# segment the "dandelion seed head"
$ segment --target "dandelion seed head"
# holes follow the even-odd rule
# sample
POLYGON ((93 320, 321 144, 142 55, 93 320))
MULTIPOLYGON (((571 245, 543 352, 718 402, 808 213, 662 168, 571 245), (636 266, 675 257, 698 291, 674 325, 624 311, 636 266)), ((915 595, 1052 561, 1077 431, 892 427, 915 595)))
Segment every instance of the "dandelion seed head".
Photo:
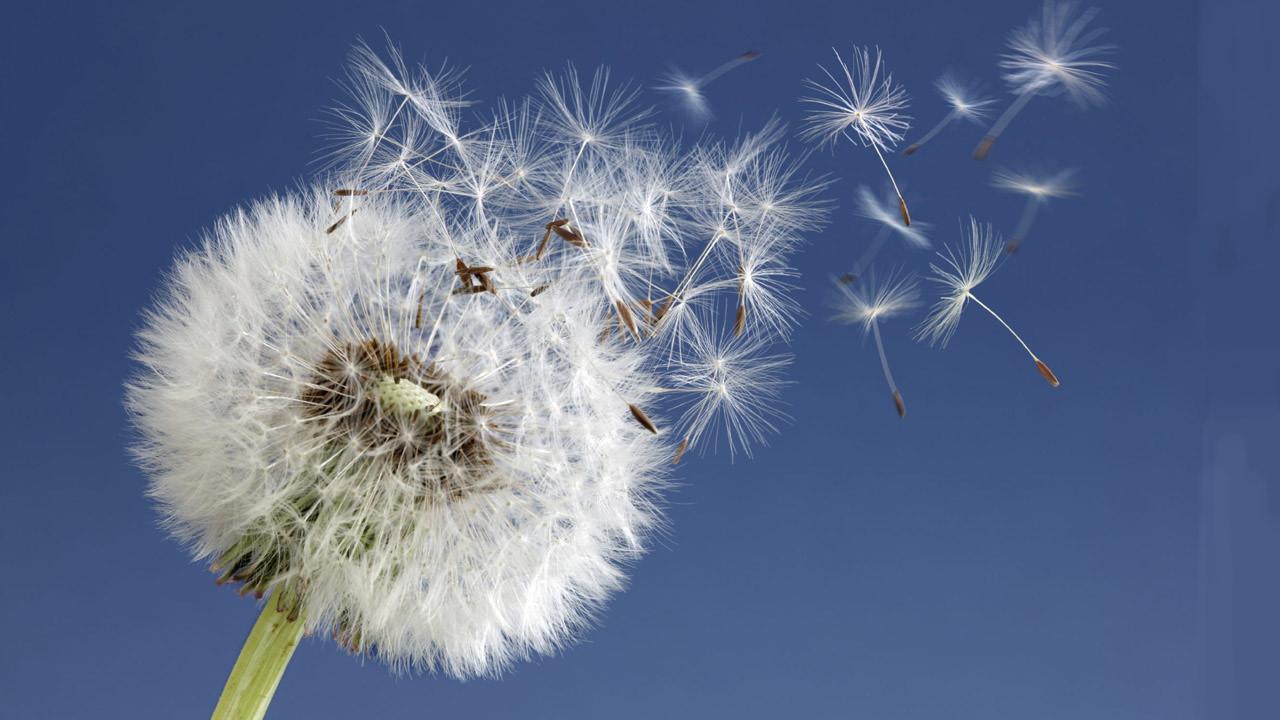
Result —
POLYGON ((835 317, 838 321, 861 326, 865 335, 870 332, 874 323, 906 314, 921 305, 919 283, 914 276, 901 274, 896 271, 891 271, 881 279, 872 272, 852 283, 835 282, 840 295, 835 317))
POLYGON ((855 47, 847 61, 836 51, 837 68, 834 72, 820 65, 827 81, 806 80, 806 85, 815 94, 801 98, 801 102, 811 105, 801 137, 824 145, 833 144, 843 137, 867 147, 889 150, 903 139, 904 133, 910 128, 910 117, 904 114, 909 101, 905 88, 894 83, 892 76, 884 66, 879 48, 855 47))
POLYGON ((702 84, 698 78, 692 77, 677 69, 673 69, 660 80, 661 84, 653 88, 673 98, 692 120, 703 122, 710 119, 712 115, 709 103, 703 91, 702 84))
POLYGON ((1002 55, 999 64, 1006 82, 1016 94, 1065 94, 1079 106, 1085 107, 1103 102, 1107 73, 1115 67, 1107 58, 1114 50, 1114 46, 1098 42, 1107 30, 1090 26, 1098 13, 1096 7, 1080 10, 1074 2, 1045 0, 1038 17, 1034 17, 1011 34, 1007 44, 1009 51, 1002 55))
POLYGON ((996 188, 1029 196, 1040 201, 1076 195, 1075 170, 1070 168, 1052 172, 1032 172, 1000 168, 993 173, 992 184, 996 188))
POLYGON ((986 95, 982 91, 981 85, 975 82, 966 82, 954 73, 949 72, 944 74, 935 81, 935 87, 952 109, 956 116, 976 122, 984 119, 989 115, 996 99, 986 95))
POLYGON ((127 402, 140 434, 135 450, 167 526, 229 583, 277 598, 315 630, 393 666, 467 677, 498 674, 514 661, 563 648, 593 621, 661 521, 657 506, 671 454, 719 437, 735 452, 749 451, 778 422, 783 363, 777 350, 799 311, 788 293, 798 234, 822 224, 815 183, 800 177, 781 149, 777 123, 737 141, 684 148, 645 124, 631 90, 598 71, 585 83, 573 69, 543 78, 536 97, 472 114, 455 74, 410 70, 394 51, 385 61, 363 47, 354 53, 348 103, 335 112, 333 174, 305 193, 257 201, 222 218, 197 248, 180 257, 138 336, 138 371, 127 387, 127 402), (751 308, 741 335, 725 340, 737 306, 751 308))
POLYGON ((934 304, 925 320, 916 328, 917 339, 945 346, 957 327, 966 304, 973 290, 986 280, 997 267, 1005 249, 1002 239, 988 223, 980 223, 971 216, 960 243, 937 253, 939 261, 930 264, 931 274, 929 279, 941 288, 941 297, 934 304))

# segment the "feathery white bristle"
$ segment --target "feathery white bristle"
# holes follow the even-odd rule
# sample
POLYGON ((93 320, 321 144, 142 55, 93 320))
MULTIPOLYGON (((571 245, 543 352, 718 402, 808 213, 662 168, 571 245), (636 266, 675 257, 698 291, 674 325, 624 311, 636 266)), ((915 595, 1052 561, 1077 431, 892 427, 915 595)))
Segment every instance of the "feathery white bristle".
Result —
POLYGON ((1094 7, 1079 11, 1075 2, 1045 0, 1038 17, 1034 17, 1011 34, 1008 41, 1008 52, 1002 55, 999 63, 1004 79, 1014 93, 1021 95, 1038 94, 1064 94, 1081 107, 1098 104, 1105 100, 1106 73, 1115 66, 1104 58, 1113 52, 1113 46, 1097 42, 1106 29, 1089 27, 1099 11, 1094 7))

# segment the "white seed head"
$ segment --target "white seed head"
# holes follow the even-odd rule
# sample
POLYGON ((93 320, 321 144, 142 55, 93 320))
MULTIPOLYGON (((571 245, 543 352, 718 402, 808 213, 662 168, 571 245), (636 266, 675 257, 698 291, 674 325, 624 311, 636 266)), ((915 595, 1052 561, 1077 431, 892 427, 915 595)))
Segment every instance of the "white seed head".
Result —
POLYGON ((994 272, 1005 252, 1003 240, 989 224, 981 224, 971 216, 959 246, 947 246, 944 252, 937 253, 941 263, 931 263, 931 281, 941 286, 942 295, 916 330, 917 339, 945 346, 957 327, 971 292, 994 272))
POLYGON ((996 99, 984 94, 981 85, 976 82, 967 82, 952 72, 946 72, 935 81, 935 87, 957 116, 972 121, 980 121, 989 115, 996 99))
POLYGON ((880 50, 855 46, 848 62, 835 50, 839 71, 834 73, 820 66, 829 83, 806 80, 806 84, 815 94, 800 100, 815 107, 808 115, 802 137, 824 144, 833 144, 843 136, 866 147, 874 146, 887 151, 900 142, 910 126, 910 117, 905 114, 908 103, 907 93, 901 85, 895 84, 882 61, 880 50))
POLYGON ((1039 17, 1034 17, 1011 34, 1008 41, 1008 52, 1001 56, 999 63, 1005 81, 1016 94, 1065 94, 1081 108, 1100 103, 1105 99, 1106 74, 1116 66, 1104 59, 1114 51, 1114 46, 1097 43, 1106 29, 1089 27, 1098 13, 1096 7, 1080 11, 1074 2, 1044 1, 1039 17))
POLYGON ((517 659, 553 651, 574 639, 624 581, 624 566, 639 555, 660 519, 656 507, 670 457, 720 429, 733 450, 758 440, 775 416, 781 367, 770 350, 790 326, 797 308, 784 292, 799 231, 821 225, 814 189, 778 153, 779 127, 731 144, 684 149, 643 124, 628 89, 611 89, 602 70, 584 91, 575 72, 544 79, 538 99, 499 105, 489 117, 467 118, 456 74, 410 73, 394 52, 387 63, 360 47, 352 64, 352 105, 338 110, 337 174, 309 193, 260 201, 222 218, 198 248, 180 258, 138 337, 139 372, 127 385, 128 404, 141 434, 135 449, 168 526, 227 581, 255 593, 269 593, 309 626, 399 668, 436 670, 458 677, 495 674, 517 659), (727 349, 704 338, 735 323, 721 309, 745 298, 753 320, 727 349))
POLYGON ((1031 172, 1000 168, 993 173, 992 182, 993 186, 1000 189, 1029 196, 1042 201, 1054 198, 1068 197, 1076 194, 1075 169, 1068 168, 1053 172, 1031 172))
POLYGON ((852 283, 836 282, 840 297, 835 317, 837 321, 861 326, 865 335, 870 332, 874 323, 902 315, 920 306, 919 283, 914 276, 901 274, 891 270, 881 280, 872 272, 852 283))

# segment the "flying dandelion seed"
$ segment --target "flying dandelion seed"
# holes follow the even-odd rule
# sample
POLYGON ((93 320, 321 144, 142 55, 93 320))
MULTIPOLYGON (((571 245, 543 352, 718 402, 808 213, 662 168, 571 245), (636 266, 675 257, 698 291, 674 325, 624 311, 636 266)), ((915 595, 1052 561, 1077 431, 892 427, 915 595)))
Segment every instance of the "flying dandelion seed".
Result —
POLYGON ((303 630, 331 634, 346 650, 378 658, 397 670, 437 671, 458 678, 498 674, 517 660, 562 649, 591 624, 660 519, 657 506, 669 461, 714 436, 747 453, 776 423, 786 354, 775 351, 799 311, 787 294, 800 232, 823 224, 815 189, 782 154, 777 124, 734 143, 682 148, 644 123, 631 91, 598 71, 585 86, 573 70, 543 79, 538 97, 468 118, 457 74, 409 72, 395 52, 386 63, 362 45, 353 56, 350 105, 339 109, 334 175, 308 194, 259 201, 220 220, 199 248, 181 257, 138 337, 139 372, 127 386, 128 405, 141 434, 135 450, 168 526, 228 584, 268 601, 214 711, 217 718, 261 717, 303 630))
POLYGON ((945 253, 938 253, 942 263, 930 265, 932 272, 931 280, 943 287, 943 295, 934 305, 926 319, 917 329, 916 338, 935 344, 946 345, 959 323, 966 304, 971 300, 992 316, 1013 336, 1032 359, 1041 375, 1054 387, 1059 387, 1059 380, 1046 364, 1042 362, 1016 332, 993 310, 974 295, 973 290, 988 278, 995 269, 1005 252, 1000 236, 994 232, 989 224, 980 224, 971 216, 965 237, 957 248, 948 247, 945 253))
POLYGON ((979 122, 989 115, 991 106, 997 101, 983 94, 980 84, 961 81, 955 74, 949 72, 943 74, 935 83, 935 87, 951 109, 938 123, 919 140, 904 149, 904 155, 909 156, 916 152, 932 139, 944 128, 954 120, 961 119, 973 122, 979 122))
POLYGON ((839 67, 839 78, 825 67, 819 66, 829 81, 829 85, 810 80, 804 82, 817 95, 800 99, 816 107, 808 116, 802 137, 826 145, 833 145, 842 137, 874 150, 885 170, 897 196, 900 215, 904 225, 911 225, 907 204, 883 155, 899 143, 910 126, 908 116, 904 114, 908 101, 907 93, 901 85, 895 85, 892 77, 883 64, 880 49, 875 47, 873 59, 869 48, 854 48, 848 63, 834 50, 839 67))
POLYGON ((992 184, 997 188, 1027 196, 1026 204, 1015 230, 1006 247, 1006 252, 1013 253, 1017 251, 1027 236, 1039 208, 1047 203, 1049 199, 1067 197, 1075 194, 1074 177, 1076 172, 1072 169, 1065 169, 1053 174, 1035 174, 1001 169, 994 172, 992 184))
POLYGON ((1095 7, 1078 12, 1075 3, 1046 0, 1039 18, 1033 18, 1012 33, 1007 43, 1009 50, 999 62, 1003 77, 1016 97, 975 149, 974 159, 983 160, 1011 121, 1032 98, 1038 95, 1055 96, 1066 94, 1078 107, 1086 108, 1104 101, 1105 74, 1115 66, 1104 58, 1115 50, 1113 45, 1097 44, 1105 29, 1088 27, 1099 12, 1095 7))
POLYGON ((850 283, 856 280, 870 265, 891 236, 897 237, 912 248, 925 249, 931 247, 927 234, 930 228, 927 223, 917 222, 910 226, 906 226, 901 223, 897 214, 896 195, 892 188, 886 188, 887 192, 878 197, 867 185, 860 185, 855 194, 855 213, 876 223, 879 227, 875 235, 853 266, 850 283))
POLYGON ((862 325, 864 338, 869 333, 874 338, 883 374, 899 417, 905 418, 906 410, 905 403, 893 377, 884 348, 879 325, 881 321, 904 314, 920 305, 920 294, 917 280, 911 276, 900 276, 892 271, 881 283, 872 274, 865 281, 854 286, 838 281, 836 285, 842 295, 836 319, 844 323, 862 325))
POLYGON ((739 66, 757 59, 762 54, 755 50, 748 50, 699 77, 690 76, 675 68, 662 79, 663 84, 654 89, 671 94, 692 119, 703 123, 711 119, 712 111, 703 91, 710 83, 739 66))

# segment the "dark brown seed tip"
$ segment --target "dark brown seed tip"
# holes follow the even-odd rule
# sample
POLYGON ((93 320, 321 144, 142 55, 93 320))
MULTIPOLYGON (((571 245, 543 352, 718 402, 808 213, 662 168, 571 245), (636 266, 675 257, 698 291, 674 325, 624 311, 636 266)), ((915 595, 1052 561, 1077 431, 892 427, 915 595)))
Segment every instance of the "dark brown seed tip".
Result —
POLYGON ((904 149, 904 156, 908 156, 912 155, 919 150, 921 146, 918 144, 913 144, 904 149))
POLYGON ((359 210, 359 208, 355 208, 348 214, 340 218, 332 224, 325 230, 325 234, 331 234, 359 210))
POLYGON ((1059 387, 1060 383, 1058 379, 1051 369, 1043 362, 1036 358, 1035 363, 1041 375, 1054 387, 1059 387))
POLYGON ((1006 254, 1012 254, 1018 251, 1022 242, 1021 238, 1012 238, 1006 245, 1006 254))
POLYGON ((536 297, 546 291, 549 287, 549 285, 545 284, 537 287, 533 289, 530 293, 530 297, 536 297))
POLYGON ((973 159, 981 161, 986 159, 989 154, 997 138, 989 135, 984 137, 975 150, 973 155, 973 159))
POLYGON ((689 445, 689 438, 685 437, 679 445, 673 457, 672 464, 677 465, 679 464, 689 445))
POLYGON ((752 49, 754 50, 749 50, 740 55, 738 59, 749 60, 753 60, 761 56, 762 52, 752 49))
POLYGON ((334 191, 335 195, 340 197, 361 196, 369 195, 369 191, 365 189, 354 189, 344 188, 342 189, 338 189, 334 191))
POLYGON ((910 226, 911 222, 910 215, 904 199, 899 197, 900 212, 905 226, 910 226))
POLYGON ((644 427, 655 435, 659 432, 656 426, 639 407, 633 404, 629 404, 628 407, 634 418, 644 427))
POLYGON ((895 406, 898 414, 900 418, 905 418, 906 411, 904 402, 900 393, 896 390, 892 393, 895 406))
POLYGON ((857 278, 856 274, 850 273, 846 273, 839 276, 838 281, 841 284, 845 285, 849 285, 855 282, 857 278))
POLYGON ((746 316, 746 307, 743 303, 738 306, 733 333, 735 337, 739 337, 745 328, 746 316))
POLYGON ((622 300, 615 301, 618 312, 620 318, 628 330, 635 339, 639 340, 640 337, 630 310, 622 300))

